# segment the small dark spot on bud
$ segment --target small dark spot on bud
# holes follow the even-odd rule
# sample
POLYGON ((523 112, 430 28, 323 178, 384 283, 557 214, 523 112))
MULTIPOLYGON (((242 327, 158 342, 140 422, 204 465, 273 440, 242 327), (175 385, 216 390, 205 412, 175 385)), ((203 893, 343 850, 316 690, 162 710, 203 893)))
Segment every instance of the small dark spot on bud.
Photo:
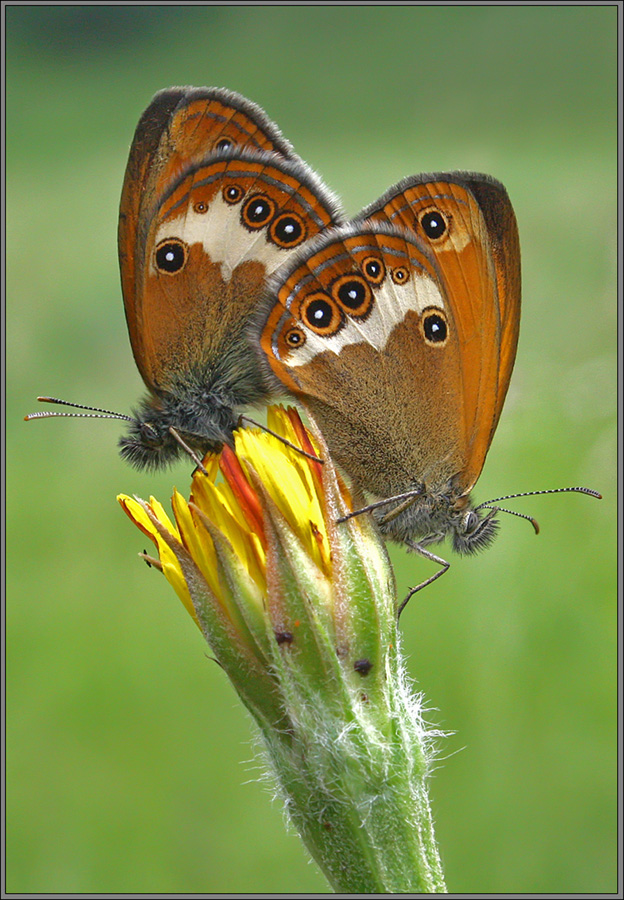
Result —
POLYGON ((275 636, 278 644, 280 645, 284 643, 292 644, 293 638, 293 634, 287 631, 275 631, 275 636))
POLYGON ((144 560, 146 564, 150 569, 152 566, 148 559, 146 558, 145 558, 147 555, 147 550, 145 549, 143 550, 144 558, 144 560))
POLYGON ((354 670, 362 676, 366 676, 370 671, 372 667, 372 663, 368 659, 364 658, 365 659, 356 660, 354 663, 354 670))

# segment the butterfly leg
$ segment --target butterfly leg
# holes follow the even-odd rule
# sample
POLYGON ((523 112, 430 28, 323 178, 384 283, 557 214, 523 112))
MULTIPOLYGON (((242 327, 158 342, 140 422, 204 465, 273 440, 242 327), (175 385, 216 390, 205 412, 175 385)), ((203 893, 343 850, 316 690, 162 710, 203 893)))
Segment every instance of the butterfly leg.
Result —
POLYGON ((287 446, 293 449, 307 458, 319 463, 323 463, 324 460, 306 451, 270 429, 266 426, 245 415, 241 415, 239 418, 239 423, 243 421, 249 422, 253 426, 257 427, 270 434, 287 446))
POLYGON ((413 595, 430 584, 441 576, 448 570, 450 563, 425 548, 420 544, 406 540, 405 542, 409 547, 428 559, 440 565, 440 569, 427 579, 410 590, 407 595, 398 608, 397 617, 398 621, 402 612, 413 595))
POLYGON ((196 468, 200 470, 205 475, 209 474, 203 465, 202 460, 201 460, 182 438, 173 426, 170 426, 168 430, 171 435, 181 447, 190 457, 196 465, 196 468))

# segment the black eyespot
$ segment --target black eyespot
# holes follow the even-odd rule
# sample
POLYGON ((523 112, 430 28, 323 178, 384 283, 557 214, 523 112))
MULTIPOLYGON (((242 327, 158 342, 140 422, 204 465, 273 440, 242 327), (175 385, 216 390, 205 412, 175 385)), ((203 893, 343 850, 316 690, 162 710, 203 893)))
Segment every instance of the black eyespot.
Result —
POLYGON ((344 310, 352 316, 363 317, 369 314, 373 301, 372 289, 366 280, 358 274, 351 273, 340 277, 333 282, 331 288, 332 296, 344 310))
POLYGON ((331 305, 328 302, 318 299, 311 302, 306 309, 306 317, 309 324, 317 328, 327 328, 331 323, 333 312, 331 305))
POLYGON ((360 282, 353 279, 342 284, 338 289, 337 293, 340 300, 347 307, 356 309, 360 306, 366 295, 366 287, 360 282))
POLYGON ((445 317, 441 311, 425 310, 421 320, 422 331, 426 341, 430 344, 442 344, 446 341, 448 334, 448 327, 445 317))
POLYGON ((302 303, 299 314, 306 325, 317 334, 329 336, 337 332, 343 323, 340 311, 328 295, 319 291, 307 297, 302 303))
POLYGON ((385 268, 382 261, 374 257, 369 257, 362 262, 362 269, 368 280, 374 284, 380 284, 383 280, 385 276, 385 268))
POLYGON ((305 342, 305 335, 299 328, 293 327, 284 336, 285 343, 292 348, 296 348, 302 346, 305 342))
POLYGON ((234 184, 228 186, 224 188, 223 192, 223 196, 226 202, 233 204, 237 203, 241 198, 243 194, 243 189, 238 185, 234 184))
POLYGON ((155 254, 155 259, 156 265, 159 271, 167 274, 175 274, 181 270, 184 266, 187 258, 188 252, 187 246, 182 241, 175 239, 166 239, 157 246, 155 254))
POLYGON ((299 244, 305 239, 306 233, 304 224, 298 215, 291 213, 284 213, 275 219, 270 228, 270 236, 274 243, 281 247, 287 248, 291 248, 299 244))
POLYGON ((420 224, 426 236, 431 240, 437 240, 444 236, 448 228, 448 223, 444 215, 437 210, 431 210, 424 213, 420 218, 420 224))
POLYGON ((409 273, 407 269, 403 267, 397 267, 391 270, 391 277, 394 283, 399 284, 403 284, 407 282, 409 278, 409 273))
POLYGON ((215 146, 217 150, 222 151, 230 149, 233 145, 232 141, 227 138, 222 138, 217 142, 215 146))
POLYGON ((241 213, 243 222, 249 229, 257 229, 261 228, 273 217, 275 210, 275 206, 272 200, 265 196, 260 194, 256 194, 249 199, 245 204, 241 213))
POLYGON ((194 204, 193 208, 196 213, 202 214, 207 212, 208 206, 204 201, 200 201, 194 204))

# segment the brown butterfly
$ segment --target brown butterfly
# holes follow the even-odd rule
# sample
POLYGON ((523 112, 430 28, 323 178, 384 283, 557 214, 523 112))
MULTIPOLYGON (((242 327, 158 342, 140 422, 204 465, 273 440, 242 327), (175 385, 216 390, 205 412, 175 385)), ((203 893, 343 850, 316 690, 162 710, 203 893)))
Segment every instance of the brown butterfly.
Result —
POLYGON ((486 175, 452 173, 417 176, 404 180, 363 211, 354 222, 323 235, 301 250, 270 282, 261 345, 277 379, 297 395, 319 425, 331 454, 361 491, 379 499, 355 513, 372 511, 382 532, 443 566, 416 591, 448 569, 448 563, 425 548, 450 534, 456 552, 472 553, 491 544, 497 529, 495 500, 476 506, 469 497, 483 467, 508 388, 516 352, 520 313, 520 251, 515 216, 504 186, 486 175))
POLYGON ((242 408, 268 399, 269 388, 247 333, 269 275, 287 260, 296 248, 342 218, 335 199, 259 107, 234 92, 211 88, 170 88, 157 93, 139 121, 131 147, 121 197, 118 240, 123 297, 132 351, 149 393, 132 416, 111 415, 129 421, 129 434, 120 440, 121 455, 135 466, 153 468, 172 462, 183 449, 196 459, 231 439, 242 408))

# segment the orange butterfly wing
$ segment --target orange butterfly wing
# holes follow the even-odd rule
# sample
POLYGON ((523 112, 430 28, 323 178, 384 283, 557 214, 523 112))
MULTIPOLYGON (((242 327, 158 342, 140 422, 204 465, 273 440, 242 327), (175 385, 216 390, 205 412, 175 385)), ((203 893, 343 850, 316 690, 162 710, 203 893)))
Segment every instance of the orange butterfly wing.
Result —
POLYGON ((157 93, 139 120, 129 154, 121 197, 118 233, 118 244, 123 298, 130 339, 137 366, 148 387, 153 387, 149 348, 145 345, 147 334, 142 286, 143 272, 145 265, 147 235, 155 209, 162 198, 163 192, 187 170, 212 152, 234 148, 244 148, 275 153, 284 158, 297 159, 290 145, 260 108, 236 93, 221 88, 167 88, 157 93))
POLYGON ((263 296, 266 277, 281 265, 296 248, 335 222, 338 215, 333 199, 304 164, 277 158, 274 154, 243 152, 233 155, 213 155, 191 169, 168 189, 150 217, 145 240, 145 264, 136 272, 137 292, 141 300, 141 333, 145 379, 154 389, 170 391, 193 378, 200 383, 213 384, 225 395, 232 391, 234 405, 251 402, 262 394, 260 364, 248 342, 247 331, 263 296))
POLYGON ((462 494, 469 493, 480 474, 503 406, 515 358, 519 331, 521 289, 519 241, 515 216, 505 188, 489 176, 466 173, 421 175, 404 180, 359 214, 356 221, 384 221, 407 229, 425 243, 434 255, 444 281, 459 333, 463 427, 467 448, 466 465, 456 483, 462 494))
POLYGON ((298 396, 320 426, 335 461, 342 465, 359 487, 379 497, 390 497, 421 484, 442 489, 466 465, 467 441, 462 429, 463 396, 458 375, 461 353, 459 331, 437 262, 427 246, 403 230, 384 223, 358 223, 324 233, 272 278, 269 286, 273 305, 268 312, 260 343, 276 376, 298 396))

